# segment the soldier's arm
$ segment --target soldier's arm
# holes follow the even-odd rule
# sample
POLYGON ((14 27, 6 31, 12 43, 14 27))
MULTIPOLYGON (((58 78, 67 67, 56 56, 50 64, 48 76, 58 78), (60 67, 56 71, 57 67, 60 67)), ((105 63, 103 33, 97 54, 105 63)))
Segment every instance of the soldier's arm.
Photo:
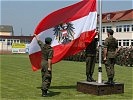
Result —
POLYGON ((103 53, 104 51, 104 60, 107 60, 107 53, 108 41, 109 40, 105 39, 104 48, 103 53))
POLYGON ((115 54, 117 57, 119 49, 118 48, 118 41, 116 39, 116 47, 115 54))
POLYGON ((99 31, 96 32, 98 37, 97 40, 98 41, 99 41, 99 37, 100 37, 99 31))
POLYGON ((50 59, 48 59, 48 70, 51 71, 52 71, 52 60, 50 59))
POLYGON ((35 33, 34 35, 40 47, 43 48, 44 44, 37 36, 35 33))
POLYGON ((52 61, 53 55, 53 51, 52 48, 49 52, 48 59, 48 70, 51 71, 52 71, 52 61))
POLYGON ((115 55, 117 55, 119 51, 118 48, 116 48, 115 53, 115 55))
POLYGON ((107 60, 107 48, 104 48, 104 60, 107 60))

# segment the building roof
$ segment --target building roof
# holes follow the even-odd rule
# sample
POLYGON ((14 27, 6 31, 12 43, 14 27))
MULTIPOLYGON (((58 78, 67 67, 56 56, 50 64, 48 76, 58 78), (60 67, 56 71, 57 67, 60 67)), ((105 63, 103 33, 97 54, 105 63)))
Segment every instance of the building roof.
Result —
MULTIPOLYGON (((129 9, 131 10, 118 11, 114 12, 104 13, 102 15, 102 22, 106 22, 104 23, 109 22, 112 21, 110 22, 114 22, 118 21, 116 22, 123 21, 128 21, 133 20, 133 9, 129 9)), ((98 14, 98 16, 99 16, 99 15, 98 14)))
POLYGON ((0 25, 0 32, 13 32, 13 27, 9 25, 0 25))
POLYGON ((0 38, 5 39, 15 39, 26 40, 24 39, 29 40, 31 41, 33 38, 33 36, 0 36, 0 38))

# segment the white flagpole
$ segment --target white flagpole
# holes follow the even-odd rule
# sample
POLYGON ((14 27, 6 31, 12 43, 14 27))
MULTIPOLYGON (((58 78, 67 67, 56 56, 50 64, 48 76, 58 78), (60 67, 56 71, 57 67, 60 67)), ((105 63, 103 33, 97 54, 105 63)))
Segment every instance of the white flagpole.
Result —
POLYGON ((99 0, 99 33, 100 31, 99 36, 99 61, 98 74, 98 83, 102 83, 102 69, 101 62, 102 58, 101 60, 102 56, 101 58, 102 50, 102 0, 99 0))

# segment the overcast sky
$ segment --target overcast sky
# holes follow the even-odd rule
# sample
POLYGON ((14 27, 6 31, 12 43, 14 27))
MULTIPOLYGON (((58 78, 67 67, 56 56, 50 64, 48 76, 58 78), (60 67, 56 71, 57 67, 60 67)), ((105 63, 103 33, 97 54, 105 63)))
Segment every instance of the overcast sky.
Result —
MULTIPOLYGON (((0 4, 1 12, 0 21, 1 25, 12 25, 14 29, 14 34, 17 35, 21 35, 21 31, 23 35, 33 35, 34 30, 37 25, 41 20, 43 18, 49 14, 50 13, 58 9, 62 8, 80 1, 81 0, 0 0, 0 4)), ((102 11, 103 13, 108 12, 118 11, 125 10, 133 9, 133 0, 102 0, 102 11)))

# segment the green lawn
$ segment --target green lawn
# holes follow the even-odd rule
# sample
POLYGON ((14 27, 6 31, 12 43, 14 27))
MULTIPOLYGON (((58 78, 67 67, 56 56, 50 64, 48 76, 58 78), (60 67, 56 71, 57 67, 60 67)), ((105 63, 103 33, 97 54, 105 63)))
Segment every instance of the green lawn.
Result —
MULTIPOLYGON (((80 92, 76 91, 76 87, 77 81, 85 80, 86 79, 85 72, 85 63, 83 62, 63 61, 53 65, 53 75, 52 82, 50 90, 51 92, 51 96, 49 97, 41 97, 41 92, 39 88, 41 85, 41 77, 40 70, 35 72, 32 71, 28 56, 29 55, 21 55, 17 54, 15 55, 0 55, 0 65, 1 89, 1 100, 50 100, 63 100, 67 99, 72 100, 76 99, 77 100, 120 100, 118 99, 125 100, 133 100, 133 96, 132 98, 133 92, 133 84, 132 80, 133 78, 132 74, 133 70, 133 67, 127 67, 115 66, 115 81, 118 82, 124 83, 125 88, 124 93, 125 94, 118 94, 99 96, 87 94, 84 94, 80 92)), ((102 78, 103 80, 107 80, 105 69, 103 64, 102 66, 103 68, 102 78)), ((98 71, 97 73, 98 65, 96 65, 94 76, 94 77, 97 81, 98 71)))

